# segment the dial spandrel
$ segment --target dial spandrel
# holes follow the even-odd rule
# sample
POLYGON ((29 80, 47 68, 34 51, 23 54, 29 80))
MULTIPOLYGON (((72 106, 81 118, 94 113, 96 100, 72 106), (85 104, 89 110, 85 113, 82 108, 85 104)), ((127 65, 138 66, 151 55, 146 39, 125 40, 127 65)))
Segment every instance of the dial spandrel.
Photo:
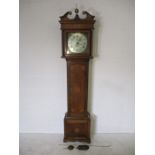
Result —
POLYGON ((85 51, 87 47, 87 36, 86 38, 85 34, 81 33, 70 33, 68 39, 68 47, 69 49, 68 53, 81 53, 85 51))

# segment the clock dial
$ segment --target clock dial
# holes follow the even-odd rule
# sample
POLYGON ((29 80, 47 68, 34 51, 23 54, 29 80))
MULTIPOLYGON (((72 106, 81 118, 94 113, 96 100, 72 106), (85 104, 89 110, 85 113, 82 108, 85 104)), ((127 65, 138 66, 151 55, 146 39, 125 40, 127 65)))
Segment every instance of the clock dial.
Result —
POLYGON ((69 36, 68 41, 68 45, 69 51, 67 52, 71 53, 69 52, 74 53, 81 53, 85 51, 87 47, 87 37, 82 33, 70 33, 69 36))

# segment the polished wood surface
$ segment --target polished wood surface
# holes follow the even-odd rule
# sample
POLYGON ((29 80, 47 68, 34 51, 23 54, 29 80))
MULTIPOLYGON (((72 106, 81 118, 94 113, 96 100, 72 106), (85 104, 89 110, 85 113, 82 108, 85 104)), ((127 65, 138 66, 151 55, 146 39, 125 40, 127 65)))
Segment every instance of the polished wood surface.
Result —
POLYGON ((67 100, 68 104, 67 113, 65 114, 64 123, 64 142, 71 141, 79 141, 86 142, 90 143, 91 139, 90 138, 90 115, 88 111, 87 112, 88 86, 88 81, 89 61, 91 57, 92 59, 92 32, 94 27, 95 19, 94 21, 94 16, 90 15, 88 12, 84 11, 83 13, 86 17, 81 19, 78 14, 78 10, 76 8, 75 12, 75 16, 72 20, 68 16, 72 14, 72 12, 68 12, 64 14, 64 15, 60 17, 60 21, 62 33, 62 58, 66 58, 67 64, 67 100), (88 43, 87 47, 84 52, 80 53, 73 53, 69 54, 67 53, 68 49, 67 41, 68 39, 68 34, 71 32, 79 32, 84 33, 86 34, 88 43))
POLYGON ((67 71, 68 87, 68 111, 70 114, 70 115, 74 114, 78 114, 78 115, 85 112, 87 108, 86 106, 87 104, 87 98, 88 82, 88 63, 86 62, 81 61, 79 62, 71 61, 67 61, 67 67, 68 73, 67 71))

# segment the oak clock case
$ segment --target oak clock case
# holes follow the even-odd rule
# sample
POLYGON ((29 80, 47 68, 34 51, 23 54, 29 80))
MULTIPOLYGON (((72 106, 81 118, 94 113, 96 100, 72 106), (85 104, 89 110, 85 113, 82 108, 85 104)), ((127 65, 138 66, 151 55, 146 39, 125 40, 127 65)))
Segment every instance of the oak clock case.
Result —
POLYGON ((78 14, 80 10, 76 9, 75 10, 75 17, 70 19, 70 15, 73 13, 69 11, 64 14, 64 15, 60 17, 60 21, 62 33, 62 58, 65 58, 67 63, 67 111, 64 118, 64 142, 71 141, 77 141, 86 142, 90 143, 91 139, 90 138, 90 115, 87 110, 88 90, 88 79, 89 61, 92 57, 92 33, 94 26, 95 21, 93 16, 86 11, 83 11, 83 16, 84 14, 85 18, 80 18, 78 14))

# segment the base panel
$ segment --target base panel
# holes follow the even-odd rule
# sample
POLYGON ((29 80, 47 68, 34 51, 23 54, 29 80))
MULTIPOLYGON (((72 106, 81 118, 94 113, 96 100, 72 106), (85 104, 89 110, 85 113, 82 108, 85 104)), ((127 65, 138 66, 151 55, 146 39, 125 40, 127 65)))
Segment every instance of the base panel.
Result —
POLYGON ((64 121, 64 142, 69 142, 69 141, 73 142, 77 141, 82 142, 86 142, 90 143, 91 139, 90 141, 90 120, 89 116, 81 118, 82 117, 69 117, 65 116, 64 121))

